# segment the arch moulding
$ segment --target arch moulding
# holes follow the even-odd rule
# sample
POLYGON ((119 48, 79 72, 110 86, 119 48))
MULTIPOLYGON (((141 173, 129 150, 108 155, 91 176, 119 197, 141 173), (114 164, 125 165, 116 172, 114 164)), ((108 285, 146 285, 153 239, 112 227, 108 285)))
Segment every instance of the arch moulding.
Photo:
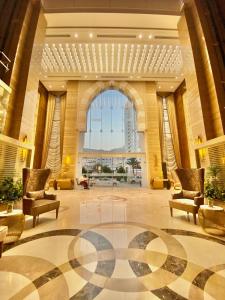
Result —
POLYGON ((78 130, 82 132, 86 132, 87 117, 87 113, 90 105, 94 98, 100 93, 108 89, 113 89, 117 90, 121 92, 125 95, 133 102, 136 109, 137 115, 137 127, 138 131, 145 131, 145 113, 143 101, 139 95, 136 89, 130 84, 126 82, 122 82, 110 81, 104 82, 100 81, 95 83, 89 88, 85 92, 80 101, 80 108, 78 116, 78 130))

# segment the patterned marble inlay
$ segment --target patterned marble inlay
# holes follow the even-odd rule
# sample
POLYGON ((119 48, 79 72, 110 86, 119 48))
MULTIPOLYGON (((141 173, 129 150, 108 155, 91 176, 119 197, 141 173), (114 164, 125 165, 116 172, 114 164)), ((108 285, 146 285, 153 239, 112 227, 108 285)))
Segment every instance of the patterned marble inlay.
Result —
POLYGON ((91 300, 95 298, 101 291, 102 290, 101 288, 96 286, 89 283, 82 289, 82 290, 75 295, 70 298, 70 300, 91 300))
POLYGON ((162 299, 167 300, 204 299, 204 295, 220 300, 225 293, 224 278, 219 272, 225 271, 225 254, 222 264, 213 266, 208 269, 201 265, 201 260, 198 264, 191 261, 181 239, 177 240, 175 236, 184 236, 192 241, 193 238, 208 242, 215 250, 216 256, 217 246, 223 247, 225 241, 194 232, 171 229, 165 229, 161 230, 152 226, 135 223, 114 224, 100 224, 83 231, 75 229, 66 229, 49 231, 41 233, 22 239, 13 246, 6 249, 0 263, 0 272, 9 272, 18 273, 30 279, 30 283, 14 294, 13 299, 22 299, 30 295, 37 290, 41 299, 48 299, 49 295, 55 299, 59 299, 56 295, 60 293, 60 299, 91 300, 104 299, 100 296, 108 293, 104 300, 117 299, 116 293, 124 293, 125 298, 118 296, 118 300, 122 299, 162 299), (42 238, 49 238, 49 248, 52 252, 51 264, 38 249, 33 248, 33 257, 25 256, 24 249, 35 241, 39 241, 39 247, 43 247, 47 241, 42 238), (54 254, 59 253, 65 246, 61 236, 68 236, 68 252, 61 252, 65 260, 54 260, 54 254), (185 295, 181 292, 180 281, 189 283, 188 291, 185 295), (54 247, 52 237, 59 240, 57 252, 54 252, 54 247), (68 287, 72 284, 81 286, 73 291, 68 287), (212 285, 216 280, 218 293, 212 289, 212 285), (141 298, 145 293, 149 293, 147 298, 141 298), (120 246, 118 239, 122 237, 123 241, 120 246), (119 230, 123 235, 118 235, 119 230), (124 267, 127 272, 122 272, 124 267), (134 297, 139 293, 139 298, 134 297), (166 246, 162 250, 162 244, 166 246), (154 243, 153 249, 150 244, 154 243), (119 272, 121 268, 121 277, 119 272))
POLYGON ((187 261, 174 256, 168 255, 167 259, 163 266, 161 267, 164 269, 179 276, 183 273, 187 265, 187 261))
POLYGON ((183 297, 184 296, 178 294, 172 290, 167 287, 163 287, 163 288, 155 290, 156 291, 152 291, 152 293, 158 297, 159 299, 174 300, 187 300, 187 299, 183 297))

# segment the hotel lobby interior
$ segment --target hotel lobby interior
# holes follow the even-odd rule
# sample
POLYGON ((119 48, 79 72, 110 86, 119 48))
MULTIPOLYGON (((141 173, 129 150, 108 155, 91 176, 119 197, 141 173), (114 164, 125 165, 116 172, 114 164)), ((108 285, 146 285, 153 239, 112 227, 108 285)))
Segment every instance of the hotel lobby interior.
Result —
POLYGON ((157 300, 225 300, 225 44, 225 0, 4 0, 0 0, 0 262, 0 300, 157 300))

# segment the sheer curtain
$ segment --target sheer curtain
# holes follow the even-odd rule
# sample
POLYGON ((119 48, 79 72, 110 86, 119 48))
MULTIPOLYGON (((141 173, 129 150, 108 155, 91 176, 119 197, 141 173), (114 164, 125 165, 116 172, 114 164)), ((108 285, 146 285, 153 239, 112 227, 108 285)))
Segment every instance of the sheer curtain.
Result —
POLYGON ((61 101, 60 97, 56 97, 55 100, 55 107, 53 119, 52 124, 52 128, 50 140, 48 150, 47 160, 46 163, 46 168, 50 168, 52 172, 52 178, 57 178, 61 171, 61 101))
POLYGON ((46 165, 48 154, 49 147, 52 130, 53 120, 55 109, 55 102, 56 100, 54 95, 50 94, 49 93, 48 100, 47 113, 45 129, 45 134, 43 143, 42 160, 41 167, 45 169, 46 165))
POLYGON ((181 162, 180 151, 178 133, 177 128, 176 113, 174 99, 173 95, 169 95, 167 98, 167 103, 168 113, 170 128, 172 139, 174 151, 177 167, 181 167, 181 162))
POLYGON ((65 115, 66 99, 66 94, 65 94, 61 96, 60 109, 60 151, 61 161, 62 163, 63 149, 64 132, 65 122, 65 115))
POLYGON ((163 154, 164 144, 163 146, 164 142, 163 127, 163 112, 162 97, 158 96, 157 98, 158 106, 159 122, 159 134, 160 138, 161 154, 161 158, 163 162, 163 154))

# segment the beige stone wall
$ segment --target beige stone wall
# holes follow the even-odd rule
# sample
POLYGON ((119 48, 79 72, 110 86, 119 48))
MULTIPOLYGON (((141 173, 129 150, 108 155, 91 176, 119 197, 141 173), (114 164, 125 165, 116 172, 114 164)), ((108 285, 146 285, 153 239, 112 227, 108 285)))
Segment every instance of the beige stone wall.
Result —
POLYGON ((63 148, 62 169, 62 173, 66 174, 66 177, 73 178, 76 176, 76 168, 78 156, 78 143, 79 139, 78 122, 78 106, 79 108, 78 99, 78 95, 79 81, 68 81, 67 86, 66 104, 65 113, 65 122, 64 135, 63 148), (69 165, 66 165, 66 159, 68 156, 70 161, 69 165))
POLYGON ((43 11, 41 11, 38 22, 34 42, 31 59, 26 90, 22 117, 20 133, 20 137, 27 136, 29 142, 33 144, 34 142, 38 108, 39 99, 38 90, 41 67, 42 52, 44 43, 45 34, 47 23, 43 11))
POLYGON ((190 162, 192 167, 195 167, 196 162, 195 158, 194 145, 194 141, 197 136, 201 136, 203 140, 206 140, 206 135, 203 118, 201 101, 196 73, 196 71, 193 54, 190 41, 190 37, 188 31, 186 20, 184 16, 182 16, 178 24, 179 36, 180 37, 182 54, 184 66, 184 73, 186 84, 186 91, 183 96, 184 102, 184 106, 185 118, 187 126, 188 146, 189 146, 190 162))
POLYGON ((159 131, 159 122, 158 105, 156 91, 156 84, 153 82, 145 82, 145 91, 144 104, 146 116, 145 144, 146 155, 147 175, 147 180, 149 184, 152 177, 158 177, 162 175, 161 160, 161 151, 159 131))
POLYGON ((153 177, 161 176, 161 153, 159 133, 159 123, 158 108, 156 90, 156 84, 151 82, 133 82, 129 83, 125 82, 118 82, 110 81, 106 82, 80 81, 68 81, 67 90, 64 139, 62 173, 66 171, 66 176, 74 178, 78 175, 77 165, 78 159, 78 154, 80 135, 81 132, 85 132, 86 128, 86 118, 89 107, 92 101, 100 92, 109 88, 114 88, 119 90, 129 97, 134 102, 137 113, 137 122, 138 130, 145 133, 145 146, 146 158, 142 160, 145 161, 145 168, 147 172, 147 184, 150 185, 150 179, 153 177), (68 155, 71 160, 70 166, 66 166, 65 162, 68 155))

